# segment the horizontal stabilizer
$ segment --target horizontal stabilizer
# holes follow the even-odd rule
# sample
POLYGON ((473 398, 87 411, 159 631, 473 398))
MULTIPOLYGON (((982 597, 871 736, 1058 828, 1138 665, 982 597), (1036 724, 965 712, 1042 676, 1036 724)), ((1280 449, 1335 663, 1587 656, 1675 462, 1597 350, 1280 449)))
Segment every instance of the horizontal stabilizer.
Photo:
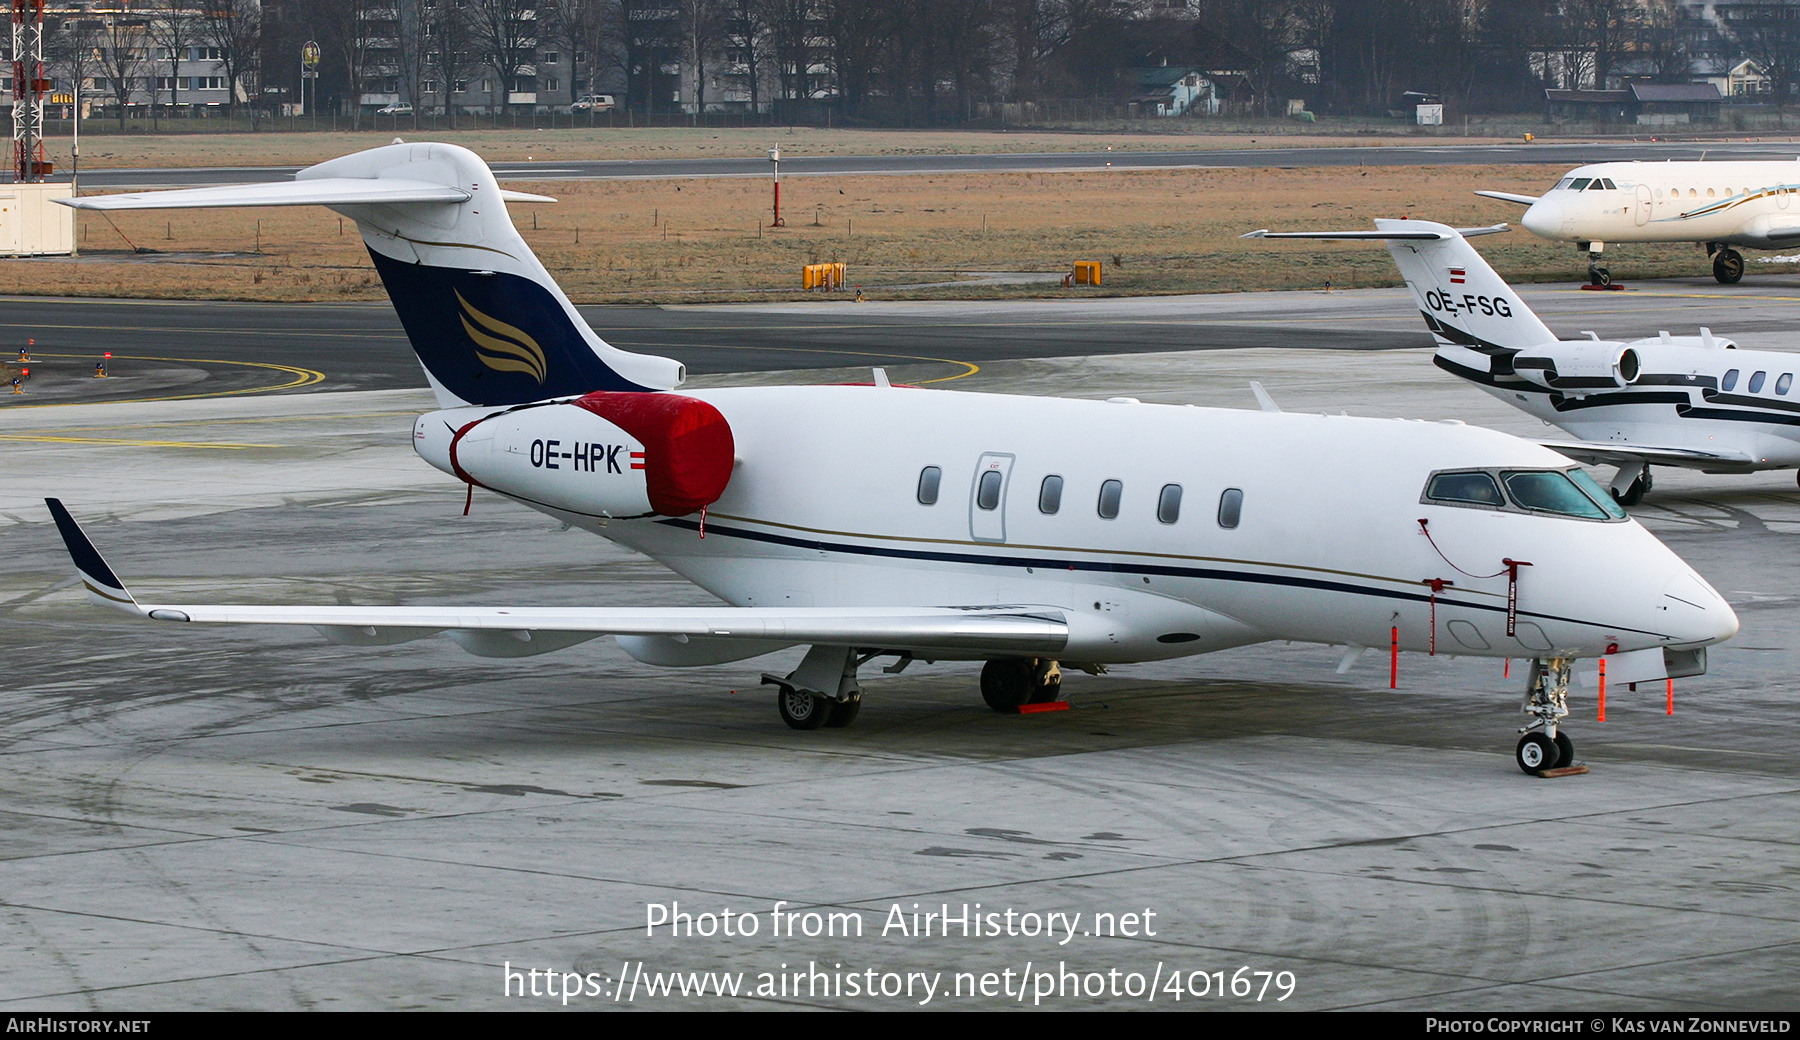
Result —
POLYGON ((643 607, 347 606, 272 606, 241 604, 141 604, 133 599, 59 500, 46 499, 78 571, 96 601, 157 620, 206 623, 316 626, 339 644, 381 645, 405 640, 412 629, 420 635, 447 630, 473 652, 488 656, 522 656, 525 650, 506 653, 507 644, 472 633, 536 633, 560 647, 580 640, 563 638, 566 634, 664 636, 680 640, 748 640, 789 645, 811 643, 892 649, 961 650, 1030 655, 1059 653, 1068 643, 1069 625, 1060 608, 1010 605, 966 607, 643 607))
POLYGON ((1429 223, 1417 229, 1400 229, 1302 232, 1273 232, 1263 229, 1240 235, 1240 239, 1298 239, 1388 241, 1441 241, 1510 231, 1510 225, 1503 223, 1484 227, 1451 229, 1429 223))
POLYGON ((1721 451, 1707 452, 1689 449, 1660 447, 1619 442, 1599 442, 1548 440, 1537 443, 1583 463, 1593 465, 1636 465, 1645 463, 1694 469, 1712 472, 1750 470, 1756 461, 1746 453, 1721 451))
POLYGON ((1529 207, 1539 201, 1540 197, 1521 194, 1489 190, 1476 190, 1474 194, 1485 197, 1529 207))
POLYGON ((471 198, 471 192, 455 186, 421 181, 385 178, 352 178, 340 177, 283 182, 66 198, 52 200, 79 209, 104 210, 146 210, 151 209, 361 204, 434 203, 461 203, 471 198))

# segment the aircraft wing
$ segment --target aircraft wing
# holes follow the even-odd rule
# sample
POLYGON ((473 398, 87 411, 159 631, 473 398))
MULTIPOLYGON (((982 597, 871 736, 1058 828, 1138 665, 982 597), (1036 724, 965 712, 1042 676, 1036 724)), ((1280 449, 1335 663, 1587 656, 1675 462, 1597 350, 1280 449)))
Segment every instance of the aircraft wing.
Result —
POLYGON ((1689 449, 1660 447, 1614 442, 1599 442, 1548 440, 1537 443, 1580 462, 1597 465, 1602 464, 1632 465, 1645 463, 1712 471, 1748 470, 1755 462, 1749 455, 1739 452, 1706 452, 1689 449))
POLYGON ((387 645, 447 630, 454 635, 487 632, 501 638, 526 634, 513 654, 491 638, 481 641, 496 656, 514 656, 567 646, 578 639, 548 640, 556 645, 531 649, 530 633, 672 637, 678 640, 758 641, 781 645, 815 643, 896 649, 975 650, 1029 654, 1060 652, 1067 643, 1069 626, 1060 608, 1038 606, 864 607, 783 608, 718 606, 673 608, 434 606, 276 606, 229 604, 140 604, 111 569, 59 499, 46 499, 78 574, 95 603, 158 621, 315 626, 334 642, 355 645, 387 645))
POLYGON ((1525 206, 1530 206, 1539 201, 1540 197, 1514 193, 1489 190, 1476 190, 1476 195, 1525 206))
POLYGON ((1241 235, 1239 239, 1305 239, 1383 241, 1441 241, 1459 237, 1465 238, 1511 231, 1509 224, 1502 223, 1483 227, 1436 230, 1425 228, 1417 230, 1376 230, 1277 232, 1261 229, 1241 235))

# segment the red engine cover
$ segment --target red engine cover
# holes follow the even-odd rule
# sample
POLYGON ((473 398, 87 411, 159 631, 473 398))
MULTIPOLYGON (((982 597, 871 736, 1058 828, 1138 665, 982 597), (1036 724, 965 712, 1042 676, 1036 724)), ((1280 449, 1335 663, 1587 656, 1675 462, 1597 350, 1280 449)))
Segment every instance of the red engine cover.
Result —
POLYGON ((667 393, 602 391, 586 395, 573 402, 626 431, 645 446, 644 467, 649 501, 657 513, 671 517, 690 514, 716 501, 727 487, 736 455, 733 435, 725 418, 712 405, 694 398, 667 393))

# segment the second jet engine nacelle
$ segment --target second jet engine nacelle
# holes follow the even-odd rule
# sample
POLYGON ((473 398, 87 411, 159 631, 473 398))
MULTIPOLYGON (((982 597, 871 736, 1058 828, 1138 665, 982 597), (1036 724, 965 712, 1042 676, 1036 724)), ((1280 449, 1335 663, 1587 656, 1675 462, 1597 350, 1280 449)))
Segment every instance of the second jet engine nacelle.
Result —
POLYGON ((1519 377, 1549 389, 1579 393, 1621 389, 1635 383, 1641 371, 1640 358, 1635 350, 1623 342, 1590 339, 1559 342, 1522 350, 1511 358, 1512 368, 1519 377))
POLYGON ((690 515, 717 500, 730 480, 736 450, 729 424, 713 406, 695 398, 667 393, 596 392, 574 400, 528 405, 510 409, 458 408, 425 414, 414 426, 415 450, 431 464, 468 482, 525 501, 596 518, 690 515))

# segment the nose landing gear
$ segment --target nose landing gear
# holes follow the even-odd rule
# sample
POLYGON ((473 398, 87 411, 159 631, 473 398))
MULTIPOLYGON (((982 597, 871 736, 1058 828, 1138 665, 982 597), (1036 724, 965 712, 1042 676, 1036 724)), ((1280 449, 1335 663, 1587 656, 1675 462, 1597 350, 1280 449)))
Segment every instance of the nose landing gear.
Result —
POLYGON ((1572 740, 1560 730, 1560 720, 1568 715, 1567 698, 1573 662, 1568 657, 1533 660, 1522 712, 1534 718, 1519 731, 1523 734, 1516 748, 1516 760, 1522 771, 1529 775, 1538 776, 1549 770, 1566 768, 1574 764, 1574 746, 1572 740), (1542 727, 1542 732, 1532 732, 1542 727))

